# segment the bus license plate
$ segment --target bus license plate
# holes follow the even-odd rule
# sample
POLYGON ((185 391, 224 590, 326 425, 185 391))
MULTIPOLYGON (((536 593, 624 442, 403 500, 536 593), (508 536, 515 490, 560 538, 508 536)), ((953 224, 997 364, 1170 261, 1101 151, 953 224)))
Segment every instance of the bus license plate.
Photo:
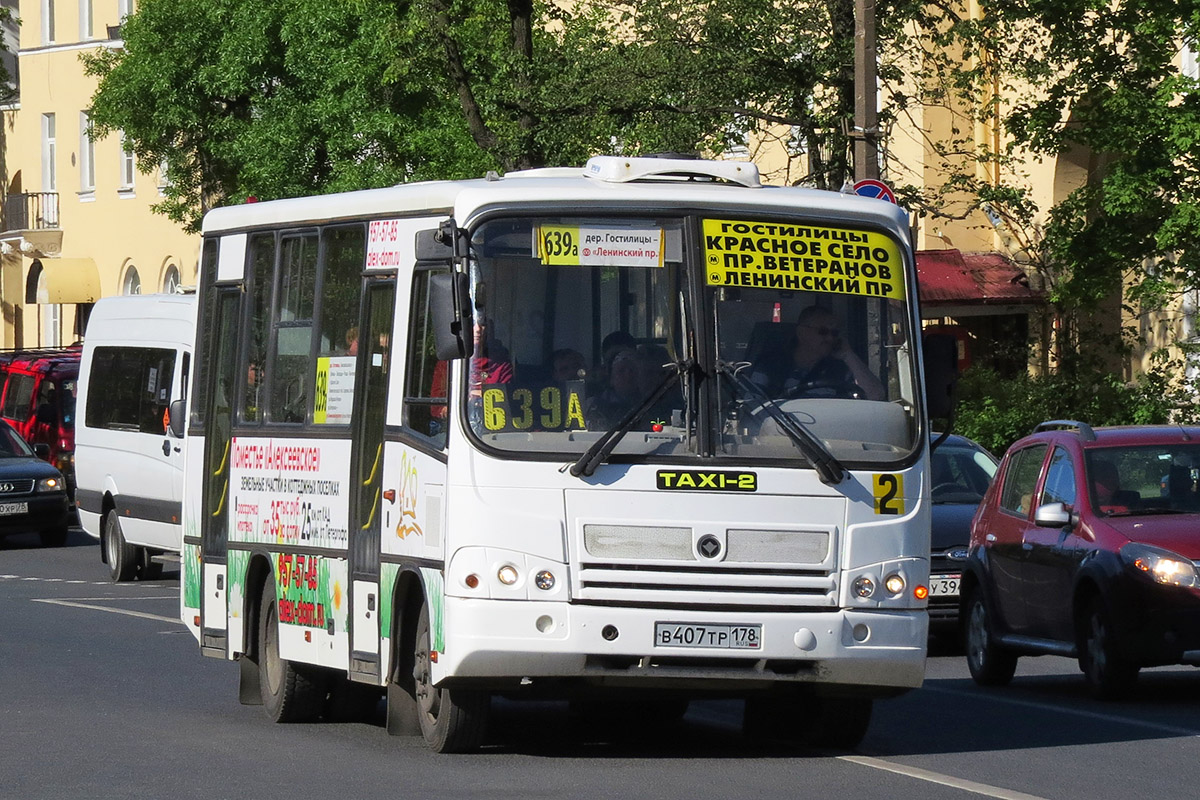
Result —
POLYGON ((27 513, 28 509, 28 502, 16 502, 14 503, 0 503, 0 515, 10 515, 27 513))
POLYGON ((761 625, 690 624, 667 622, 657 622, 655 629, 655 645, 659 647, 681 647, 761 650, 762 634, 761 625))
POLYGON ((960 591, 960 587, 961 575, 956 574, 952 575, 934 575, 930 577, 930 597, 954 597, 959 595, 960 591))

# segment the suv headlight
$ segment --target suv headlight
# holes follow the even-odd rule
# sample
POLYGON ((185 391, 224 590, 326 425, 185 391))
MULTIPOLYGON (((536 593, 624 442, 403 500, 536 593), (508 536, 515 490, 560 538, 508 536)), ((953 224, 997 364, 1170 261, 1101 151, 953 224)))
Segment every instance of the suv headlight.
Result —
POLYGON ((63 482, 60 478, 54 477, 49 477, 37 480, 36 489, 37 492, 45 492, 64 491, 64 486, 63 482))
POLYGON ((1126 563, 1161 584, 1193 588, 1200 587, 1200 577, 1193 562, 1173 552, 1160 548, 1140 543, 1130 543, 1120 549, 1120 555, 1126 563))

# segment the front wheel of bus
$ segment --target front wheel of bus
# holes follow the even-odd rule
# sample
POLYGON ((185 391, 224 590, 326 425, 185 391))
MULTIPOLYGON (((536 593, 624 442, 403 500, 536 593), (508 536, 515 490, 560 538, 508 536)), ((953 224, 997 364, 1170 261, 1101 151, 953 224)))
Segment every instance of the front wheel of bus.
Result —
POLYGON ((315 668, 311 671, 282 658, 279 651, 279 621, 274 579, 268 578, 263 590, 259 613, 258 646, 259 683, 264 708, 268 716, 275 722, 301 722, 315 720, 322 711, 326 693, 326 688, 315 668))
POLYGON ((431 665, 431 640, 428 607, 422 605, 416 633, 414 661, 414 679, 419 725, 424 741, 437 753, 461 753, 473 751, 481 744, 485 733, 490 707, 490 697, 486 692, 436 687, 432 684, 431 665))

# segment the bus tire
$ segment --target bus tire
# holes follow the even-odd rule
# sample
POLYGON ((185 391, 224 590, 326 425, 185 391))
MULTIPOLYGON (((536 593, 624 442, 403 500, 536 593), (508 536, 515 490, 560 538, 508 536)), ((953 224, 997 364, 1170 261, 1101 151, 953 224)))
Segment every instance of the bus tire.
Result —
POLYGON ((490 708, 490 696, 486 692, 456 688, 437 687, 432 684, 430 651, 431 643, 428 606, 423 604, 420 611, 416 632, 414 662, 414 679, 418 721, 423 738, 431 749, 439 753, 465 753, 477 749, 484 739, 490 708))
POLYGON ((115 510, 110 510, 105 519, 104 541, 106 558, 109 566, 111 579, 115 582, 123 582, 131 580, 134 576, 138 565, 136 548, 126 542, 122 532, 118 516, 115 510))
POLYGON ((269 577, 264 586, 260 607, 257 649, 260 675, 260 688, 264 709, 268 717, 277 723, 313 721, 322 713, 327 689, 319 668, 306 668, 282 658, 279 652, 279 625, 274 580, 269 577))

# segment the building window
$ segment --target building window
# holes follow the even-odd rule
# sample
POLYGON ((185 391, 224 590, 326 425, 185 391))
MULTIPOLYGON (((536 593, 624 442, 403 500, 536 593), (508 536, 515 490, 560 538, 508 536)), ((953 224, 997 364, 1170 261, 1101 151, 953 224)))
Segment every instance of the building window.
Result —
POLYGON ((56 192, 56 125, 54 113, 42 114, 42 190, 46 192, 56 192))
POLYGON ((94 5, 93 0, 79 0, 79 36, 80 40, 88 40, 92 38, 93 25, 94 21, 94 5))
POLYGON ((88 112, 83 110, 80 114, 80 157, 79 161, 80 175, 80 193, 86 193, 95 192, 94 142, 92 136, 92 126, 88 112))
POLYGON ((135 266, 130 265, 127 270, 122 285, 122 294, 127 295, 141 295, 141 283, 139 274, 135 266))
POLYGON ((43 44, 50 44, 56 42, 55 31, 55 0, 41 0, 41 38, 43 44))
POLYGON ((132 190, 134 187, 136 171, 136 159, 135 154, 127 142, 124 132, 120 135, 121 146, 120 169, 120 189, 125 190, 132 190))
POLYGON ((168 163, 166 157, 159 162, 158 173, 158 180, 157 184, 160 195, 165 194, 165 191, 171 184, 168 172, 168 163))
POLYGON ((1181 71, 1184 76, 1194 79, 1200 79, 1200 69, 1198 65, 1196 43, 1185 44, 1182 50, 1181 57, 1181 71))
POLYGON ((164 275, 162 287, 163 292, 169 294, 174 294, 179 293, 181 283, 179 270, 175 265, 171 264, 167 268, 164 275))
POLYGON ((119 20, 123 23, 126 17, 133 13, 133 0, 118 0, 118 6, 119 20))

